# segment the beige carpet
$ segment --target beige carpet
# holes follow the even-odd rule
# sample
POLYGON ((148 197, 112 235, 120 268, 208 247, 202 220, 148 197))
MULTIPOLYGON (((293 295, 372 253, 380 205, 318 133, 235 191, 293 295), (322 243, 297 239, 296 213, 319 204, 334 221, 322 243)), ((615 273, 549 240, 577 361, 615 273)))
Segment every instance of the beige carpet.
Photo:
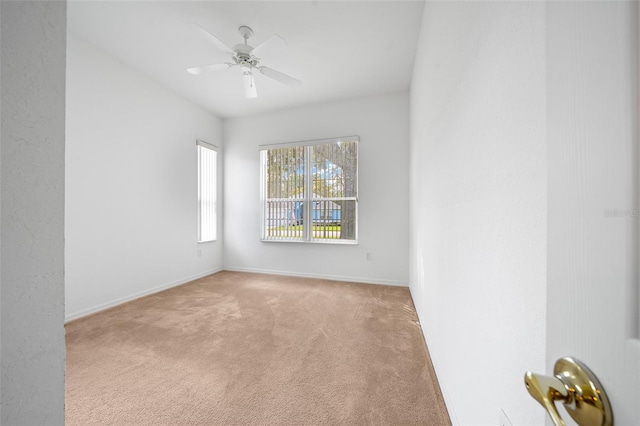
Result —
POLYGON ((404 288, 245 273, 221 272, 173 289, 137 300, 67 324, 66 425, 450 425, 408 289, 404 288))

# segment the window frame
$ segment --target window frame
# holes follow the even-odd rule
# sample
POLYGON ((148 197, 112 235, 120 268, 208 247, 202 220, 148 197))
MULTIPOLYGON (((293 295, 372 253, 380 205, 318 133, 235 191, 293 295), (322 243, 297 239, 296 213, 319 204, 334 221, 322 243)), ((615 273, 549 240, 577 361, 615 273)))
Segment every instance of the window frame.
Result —
POLYGON ((197 244, 217 241, 218 233, 218 173, 218 156, 219 150, 217 146, 201 140, 196 140, 197 162, 197 244), (214 160, 212 163, 214 170, 210 173, 213 178, 213 186, 212 184, 213 194, 212 201, 213 207, 210 207, 210 213, 212 216, 212 231, 213 235, 209 238, 209 236, 203 236, 203 212, 205 208, 203 205, 202 183, 203 179, 203 162, 202 155, 203 149, 209 150, 214 153, 214 160))
POLYGON ((355 245, 359 245, 359 210, 358 206, 359 178, 359 148, 360 136, 349 136, 294 142, 259 145, 260 161, 260 242, 270 242, 355 245), (302 209, 303 237, 291 237, 267 238, 267 228, 266 224, 267 214, 267 165, 266 156, 269 149, 304 147, 305 181, 305 195, 302 199, 302 209), (312 173, 312 159, 310 154, 314 146, 338 143, 339 142, 356 142, 356 153, 355 176, 356 180, 354 197, 314 197, 312 173), (330 202, 333 201, 355 201, 355 224, 354 228, 355 238, 350 240, 345 239, 319 238, 313 238, 313 211, 311 207, 317 202, 330 202))

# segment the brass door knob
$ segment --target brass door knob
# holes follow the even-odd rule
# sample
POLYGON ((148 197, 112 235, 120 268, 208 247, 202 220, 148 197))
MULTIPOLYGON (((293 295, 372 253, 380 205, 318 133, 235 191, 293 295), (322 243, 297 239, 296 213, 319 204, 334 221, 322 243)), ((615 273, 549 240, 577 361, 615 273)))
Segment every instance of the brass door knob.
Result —
POLYGON ((558 360, 555 364, 553 377, 536 374, 529 372, 525 374, 525 384, 529 392, 547 411, 555 426, 565 426, 554 401, 561 401, 572 418, 581 426, 613 426, 613 413, 605 391, 595 375, 581 362, 573 358, 566 357, 558 360))

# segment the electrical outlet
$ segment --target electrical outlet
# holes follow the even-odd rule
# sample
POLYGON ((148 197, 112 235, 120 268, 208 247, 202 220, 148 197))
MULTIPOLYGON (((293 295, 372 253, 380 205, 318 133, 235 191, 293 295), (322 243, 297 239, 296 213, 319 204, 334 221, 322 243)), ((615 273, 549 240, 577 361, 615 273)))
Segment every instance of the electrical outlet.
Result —
POLYGON ((513 426, 511 422, 508 418, 505 412, 501 408, 500 413, 500 421, 499 425, 502 426, 513 426))
POLYGON ((371 252, 367 252, 365 255, 365 260, 370 261, 373 259, 373 254, 371 252))
POLYGON ((197 253, 198 257, 202 257, 202 250, 200 249, 198 249, 197 253))

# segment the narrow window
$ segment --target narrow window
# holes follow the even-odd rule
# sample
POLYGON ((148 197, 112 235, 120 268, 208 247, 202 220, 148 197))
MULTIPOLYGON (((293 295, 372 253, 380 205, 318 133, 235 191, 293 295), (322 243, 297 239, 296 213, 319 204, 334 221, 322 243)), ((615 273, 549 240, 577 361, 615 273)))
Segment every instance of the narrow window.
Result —
POLYGON ((217 148, 214 146, 201 141, 197 141, 198 173, 198 242, 202 242, 215 241, 217 236, 217 148))
POLYGON ((261 171, 262 241, 290 241, 336 243, 357 243, 357 196, 358 146, 359 136, 346 137, 278 145, 261 146, 261 171))

